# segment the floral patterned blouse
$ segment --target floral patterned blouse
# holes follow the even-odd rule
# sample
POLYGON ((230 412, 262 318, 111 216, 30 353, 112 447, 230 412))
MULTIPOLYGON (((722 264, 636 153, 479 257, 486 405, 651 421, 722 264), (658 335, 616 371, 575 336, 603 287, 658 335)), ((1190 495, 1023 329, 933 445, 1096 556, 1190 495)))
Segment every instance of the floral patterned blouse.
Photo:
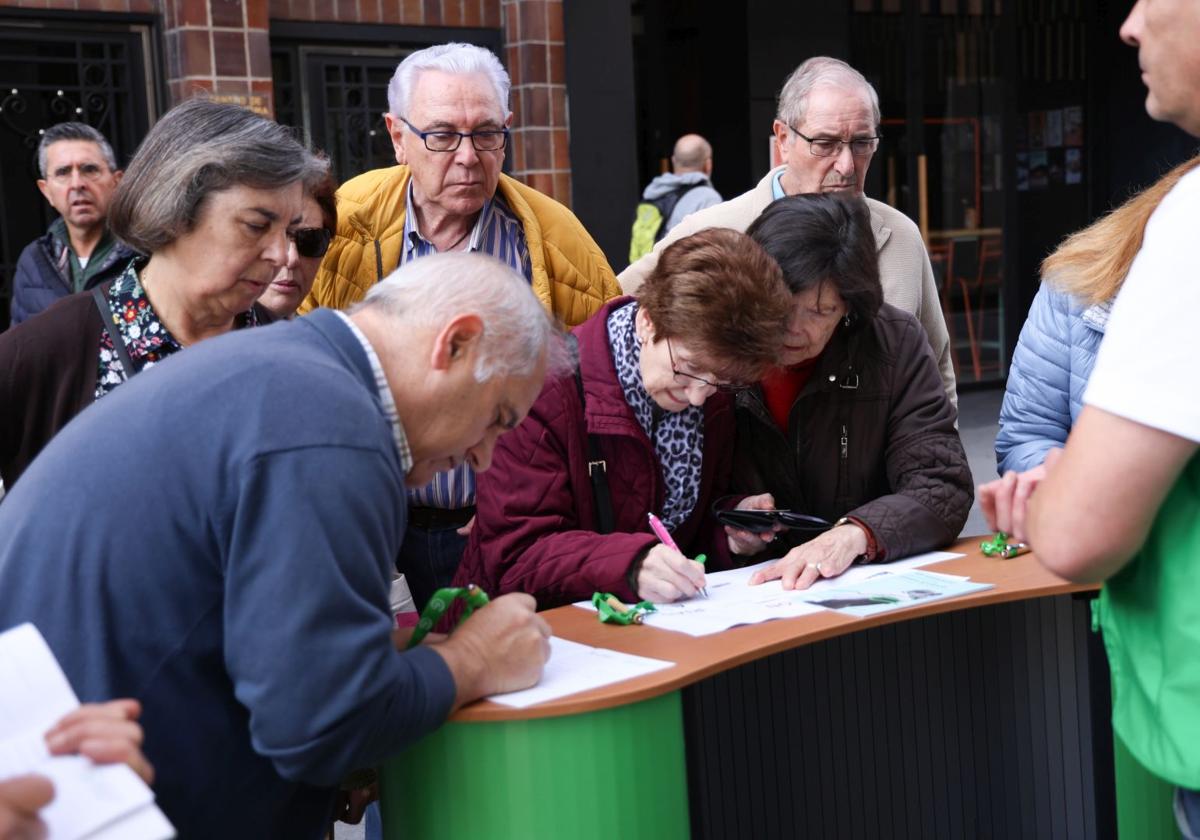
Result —
MULTIPOLYGON (((113 322, 124 343, 133 367, 132 376, 184 348, 170 333, 155 312, 140 283, 137 271, 145 264, 145 260, 133 260, 120 277, 113 281, 106 295, 106 301, 113 316, 113 322)), ((109 330, 101 330, 99 349, 99 366, 95 396, 97 400, 124 382, 127 376, 119 356, 113 345, 109 330)), ((235 318, 234 328, 258 326, 260 322, 257 311, 252 308, 235 318)))

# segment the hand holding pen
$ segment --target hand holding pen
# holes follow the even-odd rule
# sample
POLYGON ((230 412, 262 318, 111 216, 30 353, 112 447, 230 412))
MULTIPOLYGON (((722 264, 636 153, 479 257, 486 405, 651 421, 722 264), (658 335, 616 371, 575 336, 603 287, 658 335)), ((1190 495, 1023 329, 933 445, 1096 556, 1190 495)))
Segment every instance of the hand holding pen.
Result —
POLYGON ((638 576, 638 596, 659 603, 671 602, 694 596, 698 592, 707 597, 703 567, 703 554, 694 561, 683 555, 660 520, 651 513, 649 519, 651 527, 662 544, 651 548, 643 560, 638 576))

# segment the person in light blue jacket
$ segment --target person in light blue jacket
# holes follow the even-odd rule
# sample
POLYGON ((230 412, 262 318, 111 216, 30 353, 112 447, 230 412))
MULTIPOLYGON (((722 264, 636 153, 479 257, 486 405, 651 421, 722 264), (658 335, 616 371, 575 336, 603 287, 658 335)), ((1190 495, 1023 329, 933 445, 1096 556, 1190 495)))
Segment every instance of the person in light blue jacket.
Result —
POLYGON ((1105 328, 1113 300, 1086 305, 1070 294, 1044 284, 1037 293, 1015 349, 1000 417, 1000 430, 994 443, 998 469, 1001 475, 1010 471, 1025 472, 1041 465, 1049 449, 1063 444, 1082 407, 1082 398, 1105 328))
POLYGON ((994 444, 1000 478, 978 486, 978 498, 990 526, 1023 540, 1026 502, 1045 475, 1044 463, 1050 451, 1063 445, 1082 407, 1082 399, 1104 333, 1110 310, 1142 244, 1144 225, 1167 193, 1200 162, 1200 155, 1175 167, 1158 181, 1096 222, 1066 239, 1042 264, 1041 272, 1044 282, 1034 300, 1015 349, 1000 417, 1000 429, 994 444))

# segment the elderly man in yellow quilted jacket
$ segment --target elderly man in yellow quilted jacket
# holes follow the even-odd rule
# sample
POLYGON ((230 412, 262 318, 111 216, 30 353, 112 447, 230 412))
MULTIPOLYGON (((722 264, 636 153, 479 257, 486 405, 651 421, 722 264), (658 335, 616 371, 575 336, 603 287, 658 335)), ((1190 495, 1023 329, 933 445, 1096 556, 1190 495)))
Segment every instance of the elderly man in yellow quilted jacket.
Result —
MULTIPOLYGON (((560 203, 501 173, 513 113, 508 108, 510 79, 497 58, 484 48, 452 42, 412 53, 399 65, 389 85, 389 112, 384 116, 399 165, 365 173, 343 184, 337 194, 339 225, 302 312, 318 306, 343 308, 362 299, 367 290, 401 265, 432 253, 467 250, 491 254, 525 275, 542 304, 570 327, 583 322, 621 290, 603 253, 575 216, 560 203)), ((421 606, 438 586, 449 585, 464 549, 466 528, 474 514, 475 476, 465 464, 449 465, 429 486, 409 492, 409 527, 398 565, 405 573, 417 605, 421 606)), ((512 418, 500 416, 496 424, 511 423, 512 418)))

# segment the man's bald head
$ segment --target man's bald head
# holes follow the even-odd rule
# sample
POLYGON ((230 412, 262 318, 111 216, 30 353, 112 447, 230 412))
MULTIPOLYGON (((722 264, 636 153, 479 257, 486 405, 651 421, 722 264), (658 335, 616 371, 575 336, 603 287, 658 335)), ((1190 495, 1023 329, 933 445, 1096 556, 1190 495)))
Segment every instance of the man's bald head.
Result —
POLYGON ((672 161, 673 172, 677 175, 689 172, 702 172, 709 175, 712 167, 712 147, 703 137, 697 134, 686 134, 678 139, 673 150, 672 161))

